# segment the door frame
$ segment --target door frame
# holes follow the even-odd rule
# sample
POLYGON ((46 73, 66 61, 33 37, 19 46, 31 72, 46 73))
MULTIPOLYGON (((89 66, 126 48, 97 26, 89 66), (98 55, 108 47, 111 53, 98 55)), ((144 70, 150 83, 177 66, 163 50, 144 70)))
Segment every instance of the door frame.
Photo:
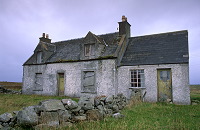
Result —
POLYGON ((158 78, 158 74, 159 70, 169 70, 170 72, 171 88, 171 100, 173 103, 173 92, 172 79, 172 69, 170 68, 157 68, 156 75, 157 73, 156 81, 157 79, 157 102, 159 102, 159 91, 158 78))
POLYGON ((66 77, 65 79, 66 75, 65 77, 65 72, 61 71, 62 72, 57 72, 57 93, 55 93, 59 96, 64 96, 65 94, 65 81, 66 77), (60 76, 62 73, 64 76, 64 81, 63 86, 64 84, 63 88, 64 86, 64 91, 63 95, 60 95, 60 82, 59 84, 60 76))

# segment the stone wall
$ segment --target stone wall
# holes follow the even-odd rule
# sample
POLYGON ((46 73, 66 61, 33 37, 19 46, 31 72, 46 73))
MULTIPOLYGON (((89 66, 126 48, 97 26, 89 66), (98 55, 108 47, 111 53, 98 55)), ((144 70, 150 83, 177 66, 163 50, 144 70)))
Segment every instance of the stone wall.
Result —
POLYGON ((119 113, 126 105, 127 101, 126 97, 122 94, 118 94, 117 96, 107 96, 91 97, 83 96, 80 98, 78 103, 70 99, 54 100, 54 99, 42 101, 37 105, 23 108, 23 110, 19 111, 15 111, 12 113, 5 113, 1 115, 0 116, 0 128, 10 128, 18 126, 21 127, 33 127, 36 129, 40 129, 46 127, 51 127, 68 126, 73 124, 71 123, 78 122, 88 120, 101 120, 105 117, 108 116, 112 116, 116 118, 120 118, 124 116, 119 113))
POLYGON ((5 88, 0 86, 0 93, 9 94, 21 94, 21 91, 19 91, 8 89, 5 88))

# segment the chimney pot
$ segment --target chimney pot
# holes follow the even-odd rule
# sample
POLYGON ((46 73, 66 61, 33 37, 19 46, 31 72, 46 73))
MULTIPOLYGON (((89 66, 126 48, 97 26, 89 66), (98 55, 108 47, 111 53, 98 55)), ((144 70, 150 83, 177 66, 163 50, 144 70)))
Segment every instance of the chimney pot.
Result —
POLYGON ((46 34, 46 38, 49 39, 49 34, 46 34))
POLYGON ((127 19, 124 14, 122 17, 122 22, 128 21, 127 20, 127 19))
POLYGON ((43 33, 42 36, 43 37, 45 38, 45 33, 43 33))

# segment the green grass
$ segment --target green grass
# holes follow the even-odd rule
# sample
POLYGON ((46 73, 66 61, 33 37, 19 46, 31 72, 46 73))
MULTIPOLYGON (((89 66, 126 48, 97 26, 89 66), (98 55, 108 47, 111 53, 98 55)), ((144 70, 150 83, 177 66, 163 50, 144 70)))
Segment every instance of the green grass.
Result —
POLYGON ((196 100, 200 101, 200 85, 191 85, 190 88, 191 96, 191 100, 196 100))
MULTIPOLYGON (((189 129, 196 130, 200 129, 200 124, 199 126, 200 118, 200 105, 178 105, 162 103, 149 103, 135 102, 131 102, 131 104, 124 109, 121 113, 126 117, 122 119, 115 119, 111 117, 106 118, 102 121, 84 122, 77 123, 70 127, 62 127, 57 129, 81 130, 127 130, 142 129, 149 130, 154 129, 161 130, 159 129, 165 130, 178 129, 176 130, 183 129, 189 129)), ((23 107, 38 104, 40 100, 53 99, 57 99, 68 98, 66 97, 49 96, 27 95, 16 95, 4 94, 0 94, 0 114, 7 112, 11 112, 15 110, 19 110, 23 107)), ((191 86, 191 100, 200 100, 200 85, 191 86)), ((74 99, 77 101, 79 99, 74 99)))
MULTIPOLYGON (((75 130, 77 129, 84 130, 121 130, 146 129, 152 130, 153 129, 161 130, 180 129, 192 129, 196 130, 200 129, 199 123, 200 121, 200 106, 198 105, 191 105, 185 106, 169 104, 157 103, 138 103, 131 106, 130 106, 122 111, 121 113, 125 115, 125 118, 121 119, 106 118, 104 121, 90 122, 85 122, 79 123, 67 129, 75 130)), ((64 127, 60 129, 65 129, 68 127, 64 127)))
MULTIPOLYGON (((32 95, 25 95, 9 94, 0 94, 0 114, 2 114, 6 112, 10 112, 20 110, 23 108, 21 107, 25 107, 33 105, 37 105, 40 101, 50 99, 59 99, 70 98, 68 97, 51 96, 32 95)), ((76 98, 72 98, 73 100, 78 101, 78 99, 76 98)))

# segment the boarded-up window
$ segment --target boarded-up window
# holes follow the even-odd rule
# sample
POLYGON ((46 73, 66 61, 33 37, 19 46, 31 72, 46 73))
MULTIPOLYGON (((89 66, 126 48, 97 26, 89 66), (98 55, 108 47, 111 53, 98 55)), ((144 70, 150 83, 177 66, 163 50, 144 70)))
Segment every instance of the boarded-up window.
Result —
POLYGON ((94 56, 95 52, 94 48, 94 44, 85 44, 84 47, 84 55, 87 56, 94 56))
POLYGON ((131 75, 130 79, 131 87, 145 87, 144 84, 144 70, 132 70, 130 71, 131 75))
POLYGON ((89 92, 93 93, 96 92, 95 81, 95 72, 93 71, 83 71, 82 76, 82 91, 85 92, 89 92))
POLYGON ((37 63, 41 63, 42 61, 42 52, 37 52, 37 63))
POLYGON ((36 73, 35 78, 35 85, 34 90, 37 91, 43 91, 43 80, 42 73, 36 73))

